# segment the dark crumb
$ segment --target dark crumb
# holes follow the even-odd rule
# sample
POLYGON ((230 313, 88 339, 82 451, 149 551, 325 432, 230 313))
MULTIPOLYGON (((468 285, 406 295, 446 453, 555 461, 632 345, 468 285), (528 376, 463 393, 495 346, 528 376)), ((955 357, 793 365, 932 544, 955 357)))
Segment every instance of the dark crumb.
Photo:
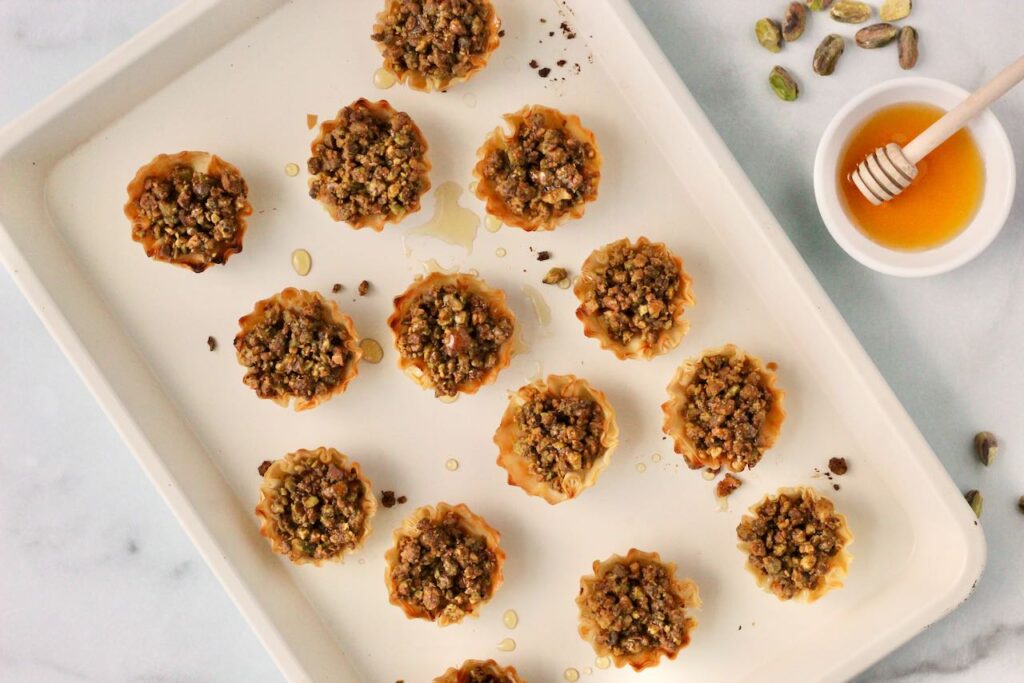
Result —
POLYGON ((538 72, 538 75, 543 78, 545 78, 550 74, 551 70, 551 69, 547 67, 543 67, 545 68, 541 68, 538 72))
POLYGON ((840 489, 840 485, 838 484, 833 484, 833 488, 835 491, 839 491, 840 489))
POLYGON ((360 296, 365 296, 369 290, 371 284, 366 280, 364 280, 359 283, 358 288, 358 292, 360 296))
POLYGON ((336 294, 342 291, 343 287, 340 283, 335 283, 332 287, 331 291, 336 294))
POLYGON ((563 67, 567 64, 567 60, 563 59, 556 61, 556 65, 559 67, 563 67))
POLYGON ((529 63, 529 66, 534 69, 538 68, 539 64, 536 59, 532 59, 529 63))
POLYGON ((408 500, 406 496, 402 495, 397 498, 397 503, 400 504, 405 504, 408 500))
POLYGON ((396 504, 396 497, 394 491, 390 490, 385 490, 381 492, 381 502, 384 508, 393 508, 396 504))
POLYGON ((739 625, 738 628, 738 630, 742 630, 742 625, 739 625))
POLYGON ((537 261, 545 261, 551 259, 551 254, 549 251, 545 250, 537 253, 537 261))
POLYGON ((207 341, 208 348, 211 352, 217 350, 217 340, 212 336, 208 336, 207 341))
POLYGON ((540 23, 547 23, 547 19, 545 18, 540 18, 540 23))
POLYGON ((548 33, 549 37, 553 37, 555 34, 555 32, 553 31, 551 31, 548 33))
POLYGON ((566 39, 570 40, 575 39, 577 34, 572 29, 567 22, 563 22, 559 25, 566 39))
POLYGON ((723 498, 727 497, 742 485, 742 481, 730 473, 727 473, 723 479, 719 481, 716 487, 716 497, 723 498))
POLYGON ((269 469, 272 464, 272 461, 266 460, 261 463, 258 468, 258 472, 261 477, 265 475, 266 471, 269 469))
POLYGON ((498 36, 502 38, 505 36, 505 30, 503 29, 498 32, 498 36))
POLYGON ((573 74, 577 74, 581 73, 581 67, 579 63, 574 63, 573 68, 573 74))
POLYGON ((828 462, 828 468, 833 473, 840 476, 848 472, 848 466, 847 462, 844 458, 832 457, 828 462))

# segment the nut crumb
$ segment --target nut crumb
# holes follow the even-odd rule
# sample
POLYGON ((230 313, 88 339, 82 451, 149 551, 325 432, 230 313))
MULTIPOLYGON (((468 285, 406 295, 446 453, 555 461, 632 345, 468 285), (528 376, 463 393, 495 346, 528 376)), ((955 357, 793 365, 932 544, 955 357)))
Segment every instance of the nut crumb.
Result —
POLYGON ((406 496, 402 495, 397 497, 397 503, 399 504, 405 504, 408 500, 406 496))
POLYGON ((370 287, 370 283, 366 280, 364 280, 359 283, 358 288, 358 292, 360 296, 365 296, 368 292, 370 287))
POLYGON ((539 67, 539 63, 536 59, 532 59, 529 63, 529 66, 534 69, 536 69, 539 67))
POLYGON ((537 261, 545 261, 551 259, 551 254, 549 251, 545 250, 537 253, 537 261))
POLYGON ((393 508, 396 504, 396 497, 394 491, 390 490, 385 490, 381 492, 381 503, 384 508, 393 508))
POLYGON ((557 267, 552 267, 542 279, 543 284, 555 285, 563 281, 568 277, 568 273, 565 268, 557 267))
POLYGON ((716 496, 720 498, 725 498, 730 495, 742 485, 742 481, 730 473, 726 473, 723 479, 719 481, 716 487, 716 496))
POLYGON ((266 460, 260 464, 258 468, 258 472, 261 477, 265 475, 266 471, 269 469, 272 464, 272 461, 266 460))
POLYGON ((331 292, 332 290, 332 293, 336 294, 342 291, 343 287, 340 283, 335 283, 332 287, 331 292))
POLYGON ((828 469, 834 474, 841 476, 847 473, 848 469, 848 464, 845 458, 834 457, 829 459, 828 464, 828 469))
POLYGON ((207 343, 210 352, 216 351, 218 345, 217 340, 212 336, 208 336, 207 343))
POLYGON ((545 78, 550 75, 551 71, 550 67, 545 67, 538 70, 538 75, 543 78, 545 78))
POLYGON ((556 61, 556 65, 559 67, 563 67, 567 64, 567 60, 563 59, 556 61))

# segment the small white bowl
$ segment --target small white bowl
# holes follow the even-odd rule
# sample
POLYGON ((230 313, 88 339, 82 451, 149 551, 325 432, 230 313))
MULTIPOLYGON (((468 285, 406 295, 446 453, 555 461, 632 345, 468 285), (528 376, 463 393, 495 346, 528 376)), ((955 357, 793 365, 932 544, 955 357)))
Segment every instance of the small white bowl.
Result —
POLYGON ((836 179, 840 154, 853 131, 870 115, 882 107, 903 102, 925 102, 949 110, 969 95, 960 87, 937 79, 911 77, 890 80, 868 89, 842 107, 825 130, 817 150, 813 174, 816 201, 825 224, 835 240, 849 255, 870 268, 886 274, 907 277, 917 277, 943 273, 965 264, 984 250, 994 239, 1004 225, 1012 205, 1015 191, 1015 165, 1013 152, 1005 131, 992 112, 987 110, 973 120, 968 127, 979 149, 985 169, 985 187, 978 211, 968 226, 952 240, 934 248, 918 251, 901 251, 888 248, 871 241, 851 221, 842 205, 836 179))

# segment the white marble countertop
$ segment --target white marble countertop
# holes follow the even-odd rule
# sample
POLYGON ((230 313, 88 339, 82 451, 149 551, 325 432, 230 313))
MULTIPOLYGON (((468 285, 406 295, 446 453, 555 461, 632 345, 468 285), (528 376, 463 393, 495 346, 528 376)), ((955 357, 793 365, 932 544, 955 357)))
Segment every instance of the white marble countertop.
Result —
MULTIPOLYGON (((1024 519, 1015 502, 1024 491, 1024 370, 1017 359, 1024 332, 1024 192, 1019 192, 1009 223, 994 245, 975 261, 953 273, 925 280, 899 280, 871 273, 844 255, 824 230, 811 193, 811 165, 817 140, 833 112, 848 98, 874 82, 901 75, 892 51, 869 53, 850 47, 833 78, 814 77, 808 65, 813 48, 826 29, 812 26, 807 37, 773 57, 752 41, 750 28, 762 12, 781 11, 784 0, 736 3, 713 0, 633 0, 634 5, 961 488, 980 488, 987 499, 983 522, 989 545, 989 565, 974 595, 963 607, 866 672, 859 681, 1024 681, 1024 519), (781 104, 767 89, 764 79, 773 62, 788 66, 801 80, 804 92, 796 104, 781 104), (972 456, 970 441, 978 429, 993 430, 1004 444, 997 464, 986 471, 972 456)), ((280 681, 273 664, 6 273, 0 269, 0 533, 6 540, 0 559, 0 681, 280 681)), ((176 4, 178 0, 2 0, 0 10, 0 125, 10 121, 176 4)), ((922 58, 914 73, 943 78, 971 89, 1019 55, 1024 2, 919 0, 912 19, 922 35, 922 58)), ((1024 85, 994 107, 1016 149, 1018 177, 1024 177, 1024 85)), ((841 34, 854 32, 815 15, 841 34)))

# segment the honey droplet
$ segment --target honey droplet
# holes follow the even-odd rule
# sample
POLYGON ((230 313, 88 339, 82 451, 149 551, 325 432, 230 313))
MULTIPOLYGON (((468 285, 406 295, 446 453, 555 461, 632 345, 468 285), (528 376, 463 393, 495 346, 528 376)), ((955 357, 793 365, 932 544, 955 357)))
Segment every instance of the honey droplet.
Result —
POLYGON ((463 100, 466 106, 470 108, 474 108, 477 103, 477 98, 475 94, 471 93, 467 93, 463 95, 463 100))
POLYGON ((531 303, 538 321, 540 325, 545 326, 549 325, 551 321, 551 312, 549 307, 538 290, 530 285, 523 285, 522 290, 531 303))
POLYGON ((572 282, 571 282, 570 278, 565 278, 559 282, 557 286, 563 290, 567 289, 571 286, 572 282))
POLYGON ((480 221, 479 215, 458 203, 463 190, 459 185, 449 180, 435 190, 435 207, 433 217, 422 225, 407 232, 402 241, 418 236, 434 237, 446 243, 462 247, 471 254, 480 221))
POLYGON ((713 470, 705 469, 702 474, 702 476, 705 480, 710 481, 714 480, 717 476, 717 472, 713 470))
POLYGON ((375 87, 382 89, 388 89, 394 86, 398 80, 395 74, 385 68, 381 67, 374 73, 373 80, 375 87))
POLYGON ((518 615, 514 610, 510 609, 505 611, 502 619, 505 626, 509 629, 515 629, 518 624, 518 615))
POLYGON ((500 258, 504 258, 507 254, 507 250, 503 247, 498 247, 495 251, 495 255, 500 258))
POLYGON ((642 463, 637 463, 635 468, 638 473, 642 473, 646 471, 646 466, 645 464, 641 462, 642 463))
POLYGON ((566 681, 573 683, 579 680, 580 674, 578 670, 574 668, 567 668, 564 672, 563 676, 566 681))
POLYGON ((662 458, 661 454, 657 453, 654 453, 651 458, 652 462, 660 462, 662 458))
POLYGON ((306 120, 308 129, 313 129, 316 125, 318 121, 318 116, 315 114, 306 114, 306 120))
POLYGON ((297 249, 292 252, 291 261, 293 268, 298 275, 305 276, 309 274, 312 266, 312 261, 310 253, 304 249, 297 249))
POLYGON ((362 352, 362 359, 371 364, 377 364, 382 360, 383 354, 383 350, 380 344, 374 339, 370 338, 366 338, 360 341, 359 345, 362 352))
POLYGON ((497 644, 497 649, 504 652, 510 652, 516 650, 516 642, 511 638, 505 638, 497 644))
POLYGON ((487 215, 485 221, 485 227, 488 232, 495 233, 502 227, 502 222, 497 218, 491 215, 487 215))
POLYGON ((458 470, 459 466, 459 461, 453 458, 447 460, 445 464, 445 468, 449 471, 454 471, 458 470))
POLYGON ((297 164, 293 163, 288 163, 285 167, 285 171, 286 175, 290 177, 294 177, 298 175, 300 168, 297 164))
POLYGON ((456 395, 448 396, 446 395, 438 397, 439 401, 446 404, 451 404, 455 402, 459 399, 459 394, 454 394, 456 395))
POLYGON ((588 676, 593 674, 593 669, 590 667, 586 667, 583 669, 583 673, 588 676))
POLYGON ((609 657, 603 656, 596 658, 595 665, 598 669, 607 669, 611 666, 611 661, 609 657))

